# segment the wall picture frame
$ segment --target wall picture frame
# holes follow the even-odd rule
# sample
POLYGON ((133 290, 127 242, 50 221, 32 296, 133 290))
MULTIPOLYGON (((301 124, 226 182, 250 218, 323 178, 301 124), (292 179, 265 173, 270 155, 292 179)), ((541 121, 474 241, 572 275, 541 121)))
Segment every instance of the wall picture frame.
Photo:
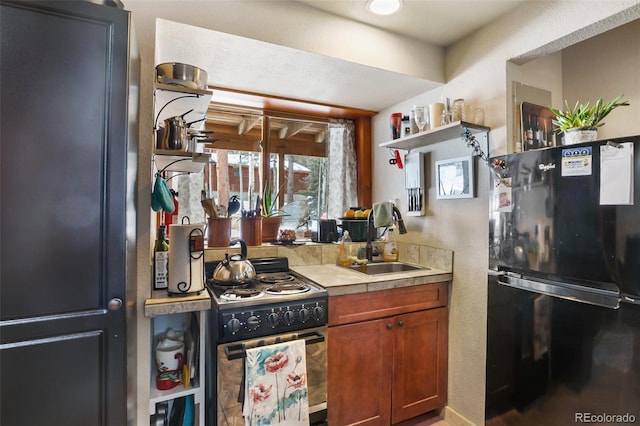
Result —
POLYGON ((436 196, 437 199, 448 199, 471 198, 475 197, 474 164, 472 155, 445 160, 435 161, 437 191, 436 196))

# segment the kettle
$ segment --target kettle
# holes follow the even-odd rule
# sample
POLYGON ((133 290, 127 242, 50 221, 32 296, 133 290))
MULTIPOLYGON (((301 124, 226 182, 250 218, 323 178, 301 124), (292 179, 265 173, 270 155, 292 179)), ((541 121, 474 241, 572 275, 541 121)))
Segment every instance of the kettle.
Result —
POLYGON ((251 262, 246 258, 247 254, 247 246, 243 239, 235 238, 230 241, 229 246, 233 246, 240 243, 241 247, 241 254, 236 254, 231 256, 227 253, 224 258, 216 267, 213 273, 213 279, 218 284, 244 284, 254 279, 256 275, 255 269, 251 262))

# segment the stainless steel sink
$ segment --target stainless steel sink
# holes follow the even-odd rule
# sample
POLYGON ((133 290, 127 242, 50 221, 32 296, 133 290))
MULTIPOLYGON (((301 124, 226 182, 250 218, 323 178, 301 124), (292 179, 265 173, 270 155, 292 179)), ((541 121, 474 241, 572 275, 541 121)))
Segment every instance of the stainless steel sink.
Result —
POLYGON ((417 270, 427 270, 430 268, 399 262, 383 262, 381 263, 371 263, 364 265, 353 265, 348 268, 368 275, 375 275, 401 272, 417 270))

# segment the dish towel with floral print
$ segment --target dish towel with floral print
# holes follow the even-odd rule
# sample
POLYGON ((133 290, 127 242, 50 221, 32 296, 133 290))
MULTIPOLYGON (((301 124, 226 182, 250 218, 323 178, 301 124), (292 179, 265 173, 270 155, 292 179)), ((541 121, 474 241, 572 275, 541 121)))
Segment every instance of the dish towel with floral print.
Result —
POLYGON ((305 340, 296 340, 292 341, 254 348, 246 349, 245 372, 245 397, 243 412, 246 426, 273 425, 283 425, 292 426, 309 424, 309 415, 305 345, 305 340))

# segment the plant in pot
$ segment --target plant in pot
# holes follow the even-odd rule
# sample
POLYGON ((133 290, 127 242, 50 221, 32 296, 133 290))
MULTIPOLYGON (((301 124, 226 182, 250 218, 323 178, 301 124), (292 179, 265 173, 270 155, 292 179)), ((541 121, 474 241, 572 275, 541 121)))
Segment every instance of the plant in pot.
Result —
POLYGON ((588 102, 583 104, 578 101, 573 108, 569 107, 568 103, 565 99, 565 103, 566 111, 561 111, 550 107, 550 110, 557 116, 551 121, 556 127, 556 133, 564 133, 564 144, 567 145, 584 142, 589 142, 597 139, 597 128, 605 124, 602 120, 612 111, 616 108, 622 106, 629 106, 628 102, 620 102, 622 95, 621 94, 605 105, 601 98, 592 107, 588 102))
POLYGON ((274 192, 269 181, 267 180, 264 185, 262 201, 262 241, 268 241, 272 242, 277 240, 279 228, 282 221, 282 217, 287 215, 285 212, 277 208, 279 194, 282 186, 274 192))

